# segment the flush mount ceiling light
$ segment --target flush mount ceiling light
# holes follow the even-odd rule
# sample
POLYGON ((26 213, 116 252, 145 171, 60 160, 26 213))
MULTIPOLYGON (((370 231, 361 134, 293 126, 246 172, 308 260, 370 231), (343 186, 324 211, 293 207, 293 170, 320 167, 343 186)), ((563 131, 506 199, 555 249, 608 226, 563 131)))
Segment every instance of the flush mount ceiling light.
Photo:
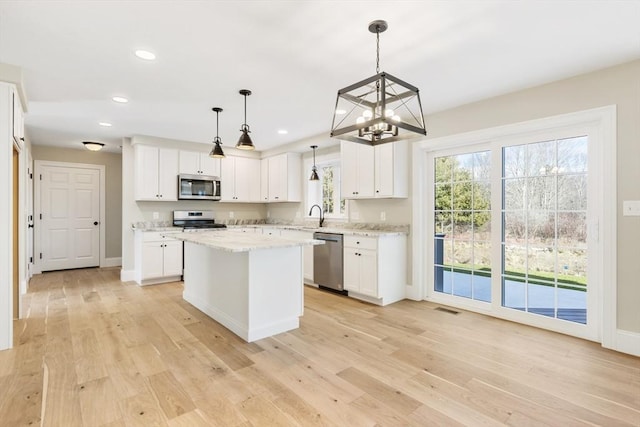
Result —
POLYGON ((224 158, 225 156, 223 151, 221 147, 222 142, 220 137, 218 136, 219 124, 218 120, 219 114, 223 109, 219 107, 215 107, 211 109, 216 113, 216 136, 213 142, 215 144, 209 155, 210 157, 215 158, 224 158))
POLYGON ((244 122, 240 129, 242 133, 236 145, 236 149, 247 150, 254 150, 255 148, 251 139, 249 135, 250 131, 249 127, 246 123, 246 100, 247 96, 251 95, 251 90, 243 89, 238 92, 244 96, 244 122))
POLYGON ((340 139, 374 146, 381 144, 410 138, 415 135, 399 132, 399 128, 422 135, 426 135, 423 115, 418 88, 385 72, 380 72, 379 61, 379 35, 389 27, 385 20, 376 20, 369 24, 369 31, 376 34, 376 75, 339 90, 337 97, 330 136, 340 139))
POLYGON ((127 103, 128 101, 128 99, 120 96, 115 96, 111 98, 114 102, 121 103, 127 103))
POLYGON ((105 144, 98 142, 88 141, 84 141, 83 144, 85 148, 91 151, 99 151, 103 148, 105 144))
POLYGON ((98 124, 103 127, 111 127, 112 125, 111 123, 107 122, 99 122, 98 124))
POLYGON ((315 156, 315 152, 318 147, 317 145, 313 145, 309 147, 312 148, 313 152, 313 162, 312 173, 309 179, 311 181, 320 181, 317 171, 315 156))

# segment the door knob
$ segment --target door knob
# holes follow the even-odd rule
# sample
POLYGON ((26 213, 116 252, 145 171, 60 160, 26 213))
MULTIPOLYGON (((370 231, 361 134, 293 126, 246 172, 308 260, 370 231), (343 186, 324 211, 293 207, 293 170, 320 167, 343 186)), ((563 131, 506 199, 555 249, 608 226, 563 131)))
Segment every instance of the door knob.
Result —
POLYGON ((98 221, 94 221, 93 225, 97 225, 100 223, 98 221))

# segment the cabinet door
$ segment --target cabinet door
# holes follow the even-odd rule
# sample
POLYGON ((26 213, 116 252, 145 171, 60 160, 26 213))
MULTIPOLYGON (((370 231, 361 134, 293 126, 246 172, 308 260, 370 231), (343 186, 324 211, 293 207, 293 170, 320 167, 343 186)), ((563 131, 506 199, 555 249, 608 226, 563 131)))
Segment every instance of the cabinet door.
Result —
POLYGON ((287 155, 285 154, 275 156, 269 158, 268 188, 269 188, 269 200, 275 202, 287 200, 287 190, 286 186, 287 182, 287 155))
POLYGON ((178 150, 159 148, 158 176, 157 181, 158 181, 159 187, 158 186, 161 201, 177 201, 177 188, 178 184, 177 180, 178 172, 178 150))
POLYGON ((260 186, 261 190, 260 199, 263 202, 269 202, 269 160, 270 159, 266 158, 261 160, 261 173, 260 186))
POLYGON ((357 160, 358 164, 357 169, 357 177, 358 191, 357 198, 374 198, 374 151, 373 147, 355 143, 357 146, 357 160))
POLYGON ((236 192, 235 187, 235 157, 227 156, 221 160, 221 201, 235 201, 236 192))
POLYGON ((389 197, 393 196, 394 162, 394 148, 393 143, 378 145, 374 148, 375 166, 375 197, 389 197))
POLYGON ((142 244, 142 280, 161 277, 163 276, 163 242, 157 241, 159 242, 146 242, 142 244))
POLYGON ((199 157, 200 173, 209 176, 220 177, 221 169, 220 163, 222 159, 209 157, 209 153, 198 153, 199 157))
POLYGON ((182 275, 183 269, 183 261, 182 257, 183 249, 183 242, 171 239, 165 239, 164 243, 163 266, 163 276, 175 276, 182 275))
POLYGON ((235 191, 236 201, 245 202, 260 202, 260 160, 251 158, 237 157, 235 160, 235 191))
POLYGON ((344 289, 353 291, 360 292, 360 264, 358 255, 359 251, 354 248, 347 248, 345 247, 343 252, 344 260, 344 268, 343 272, 344 276, 344 289))
MULTIPOLYGON (((135 145, 134 148, 135 167, 134 172, 135 177, 134 190, 136 200, 159 200, 158 170, 159 164, 159 150, 155 147, 140 145, 135 145)), ((177 181, 176 186, 177 189, 177 181)))
POLYGON ((179 174, 196 174, 200 173, 200 153, 197 152, 180 150, 179 153, 179 174))
POLYGON ((353 143, 343 142, 341 144, 341 190, 343 198, 354 198, 357 196, 358 184, 358 173, 357 144, 353 143))
POLYGON ((359 285, 360 293, 378 298, 377 273, 377 255, 376 251, 370 250, 358 250, 359 266, 360 270, 359 285))

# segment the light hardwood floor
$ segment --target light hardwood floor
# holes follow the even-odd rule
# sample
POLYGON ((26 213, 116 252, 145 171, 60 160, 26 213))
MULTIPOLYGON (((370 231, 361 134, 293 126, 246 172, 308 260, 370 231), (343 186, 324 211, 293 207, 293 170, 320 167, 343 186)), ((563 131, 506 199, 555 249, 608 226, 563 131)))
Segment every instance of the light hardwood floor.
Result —
POLYGON ((640 425, 640 362, 638 358, 603 349, 597 344, 464 311, 456 315, 435 309, 436 305, 425 302, 404 301, 382 308, 310 288, 305 288, 305 311, 299 330, 247 344, 181 299, 181 282, 144 287, 118 281, 119 269, 87 269, 35 275, 23 305, 27 317, 15 323, 15 349, 0 352, 0 426, 38 425, 53 426, 316 426, 542 425, 561 426, 596 425, 640 425))

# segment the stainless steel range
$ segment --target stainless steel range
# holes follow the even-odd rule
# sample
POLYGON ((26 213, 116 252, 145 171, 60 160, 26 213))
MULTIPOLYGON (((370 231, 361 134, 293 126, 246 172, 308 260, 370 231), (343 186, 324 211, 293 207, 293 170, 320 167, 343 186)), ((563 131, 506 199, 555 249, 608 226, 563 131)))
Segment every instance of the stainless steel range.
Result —
POLYGON ((215 223, 214 215, 214 211, 173 211, 173 225, 177 227, 182 227, 186 231, 204 231, 212 229, 227 228, 224 224, 215 223))

